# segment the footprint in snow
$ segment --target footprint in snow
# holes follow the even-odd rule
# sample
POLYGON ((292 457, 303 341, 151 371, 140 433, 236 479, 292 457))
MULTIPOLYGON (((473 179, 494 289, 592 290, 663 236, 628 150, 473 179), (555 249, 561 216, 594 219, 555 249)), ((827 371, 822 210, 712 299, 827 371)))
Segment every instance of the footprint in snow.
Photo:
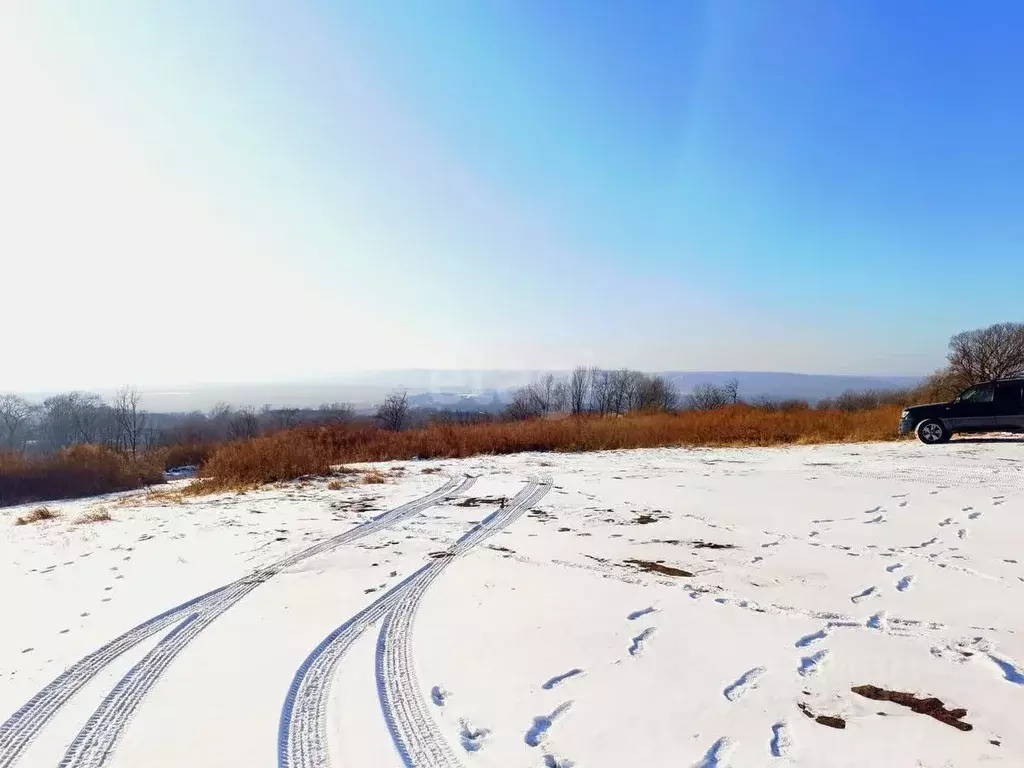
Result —
POLYGON ((830 655, 830 651, 826 649, 817 652, 811 656, 802 658, 797 671, 803 677, 810 677, 815 675, 819 672, 822 665, 830 655))
POLYGON ((560 685, 568 679, 584 674, 584 670, 577 668, 573 669, 551 678, 542 684, 542 688, 545 690, 550 690, 560 685))
POLYGON ((726 768, 726 760, 733 747, 733 742, 727 737, 721 737, 715 741, 694 768, 726 768))
POLYGON ((783 720, 772 725, 772 738, 770 742, 770 752, 773 758, 786 757, 792 752, 793 746, 793 741, 788 723, 783 720))
POLYGON ((1024 672, 1018 665, 1008 658, 997 656, 995 654, 989 653, 988 655, 991 661, 997 665, 1003 674, 1005 680, 1020 686, 1024 686, 1024 672))
POLYGON ((735 701, 739 699, 749 690, 756 688, 758 680, 765 674, 767 668, 761 667, 756 667, 747 671, 739 678, 724 689, 723 694, 728 701, 735 701))
POLYGON ((638 656, 643 652, 645 643, 654 633, 657 629, 654 627, 650 627, 645 629, 638 635, 632 639, 632 643, 628 650, 631 656, 638 656))
POLYGON ((910 588, 913 584, 916 578, 912 575, 906 575, 897 582, 896 588, 898 591, 903 592, 910 588))
POLYGON ((885 522, 886 518, 883 514, 880 514, 875 517, 869 520, 865 521, 865 524, 874 524, 881 523, 885 522))
POLYGON ((576 764, 572 761, 564 758, 560 758, 552 754, 546 754, 544 757, 544 764, 545 768, 572 768, 576 764))
POLYGON ((869 628, 882 631, 886 631, 888 627, 887 615, 885 611, 881 611, 867 619, 866 626, 869 628))
POLYGON ((963 539, 967 538, 969 534, 968 529, 964 528, 959 529, 957 534, 959 539, 963 539))
POLYGON ((968 519, 973 519, 971 520, 977 519, 982 515, 982 511, 972 511, 967 515, 968 519))
POLYGON ((431 691, 431 699, 435 705, 441 707, 445 706, 447 698, 450 694, 448 691, 439 686, 434 686, 431 691))
POLYGON ((830 633, 829 627, 825 627, 825 628, 803 636, 795 643, 795 647, 800 648, 806 647, 818 641, 826 638, 830 633))
POLYGON ((851 597, 851 602, 858 603, 865 599, 874 595, 877 593, 877 587, 871 586, 860 593, 851 597))
POLYGON ((902 568, 904 564, 900 563, 896 563, 886 567, 886 571, 891 573, 902 568))
POLYGON ((948 517, 938 523, 939 527, 944 527, 953 524, 954 520, 952 517, 948 517))
POLYGON ((463 747, 467 752, 476 752, 480 750, 490 735, 491 731, 486 728, 474 728, 467 720, 463 719, 459 721, 461 726, 460 735, 460 740, 463 747))
POLYGON ((635 611, 627 615, 627 620, 633 621, 647 615, 657 612, 658 609, 652 606, 646 608, 635 611))
POLYGON ((552 713, 535 717, 532 725, 525 735, 524 739, 526 744, 531 747, 537 747, 544 741, 547 733, 557 720, 561 717, 571 708, 572 702, 568 701, 556 708, 552 713))

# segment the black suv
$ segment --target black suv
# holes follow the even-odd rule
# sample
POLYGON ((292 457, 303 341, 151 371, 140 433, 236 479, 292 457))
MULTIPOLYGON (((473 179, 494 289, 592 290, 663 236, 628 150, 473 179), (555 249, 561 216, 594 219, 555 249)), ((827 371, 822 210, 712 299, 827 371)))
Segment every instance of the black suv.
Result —
POLYGON ((900 434, 904 435, 915 432, 919 439, 926 444, 935 444, 947 442, 952 434, 999 431, 1024 432, 1024 379, 1006 379, 979 384, 967 389, 951 402, 909 407, 903 411, 900 424, 900 434))

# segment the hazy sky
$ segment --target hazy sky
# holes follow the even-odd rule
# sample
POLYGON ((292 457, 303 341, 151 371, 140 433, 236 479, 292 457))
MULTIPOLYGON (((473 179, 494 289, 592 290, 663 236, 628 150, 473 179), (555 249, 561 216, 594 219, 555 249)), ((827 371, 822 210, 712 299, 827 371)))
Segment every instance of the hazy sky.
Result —
POLYGON ((1019 44, 1024 12, 1018 2, 950 3, 875 0, 604 3, 533 0, 368 0, 361 2, 22 0, 0 9, 0 350, 0 390, 205 381, 292 380, 366 368, 562 368, 580 363, 647 368, 919 373, 939 365, 948 337, 959 329, 1020 318, 1024 302, 1024 48, 1019 44))

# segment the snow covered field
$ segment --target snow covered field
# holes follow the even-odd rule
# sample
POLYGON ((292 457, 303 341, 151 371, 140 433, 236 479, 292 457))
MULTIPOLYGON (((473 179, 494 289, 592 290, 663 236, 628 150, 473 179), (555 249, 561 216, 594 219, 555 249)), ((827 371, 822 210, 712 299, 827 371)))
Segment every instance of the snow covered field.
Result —
POLYGON ((449 767, 814 766, 1024 766, 1024 442, 995 440, 927 448, 912 443, 739 450, 652 450, 576 455, 531 455, 380 465, 389 482, 330 490, 323 479, 244 494, 180 501, 136 496, 62 504, 58 521, 13 526, 26 507, 1 511, 0 573, 5 611, 0 634, 0 719, 0 768, 43 766, 449 767), (113 521, 75 525, 76 516, 103 504, 113 521))

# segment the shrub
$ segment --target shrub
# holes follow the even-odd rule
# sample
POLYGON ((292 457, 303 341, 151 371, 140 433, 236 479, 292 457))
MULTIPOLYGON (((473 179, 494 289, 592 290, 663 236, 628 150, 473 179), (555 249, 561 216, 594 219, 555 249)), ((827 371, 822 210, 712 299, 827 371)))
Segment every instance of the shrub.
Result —
MULTIPOLYGON (((811 410, 795 403, 769 410, 740 404, 709 411, 692 411, 680 413, 637 413, 615 418, 596 416, 458 425, 435 423, 403 432, 356 425, 302 427, 219 448, 201 472, 205 479, 189 488, 194 493, 225 490, 235 487, 288 480, 311 474, 328 475, 332 463, 463 457, 484 454, 505 454, 530 451, 582 451, 671 446, 760 446, 895 439, 900 407, 888 406, 868 411, 811 410)), ((374 473, 364 476, 364 482, 382 482, 384 478, 370 480, 374 473)))
POLYGON ((362 484, 381 484, 386 482, 385 476, 378 471, 374 470, 365 474, 362 479, 362 484))
POLYGON ((185 466, 203 466, 209 458, 217 449, 217 445, 212 442, 191 442, 187 443, 174 444, 160 450, 164 469, 185 466))
POLYGON ((218 491, 247 486, 290 480, 307 475, 326 475, 330 473, 329 453, 303 430, 287 430, 265 436, 223 445, 209 458, 202 470, 203 480, 187 487, 187 492, 218 491))
POLYGON ((103 507, 89 511, 74 520, 74 524, 78 525, 95 523, 100 522, 107 522, 112 520, 109 510, 103 507))
POLYGON ((14 522, 15 525, 25 525, 58 518, 60 513, 44 505, 36 508, 30 512, 23 516, 17 517, 14 522))
POLYGON ((74 445, 50 456, 28 458, 17 454, 0 453, 0 506, 22 503, 29 501, 42 501, 96 495, 118 491, 130 490, 164 482, 163 470, 158 457, 152 456, 134 458, 107 447, 92 445, 74 445))

